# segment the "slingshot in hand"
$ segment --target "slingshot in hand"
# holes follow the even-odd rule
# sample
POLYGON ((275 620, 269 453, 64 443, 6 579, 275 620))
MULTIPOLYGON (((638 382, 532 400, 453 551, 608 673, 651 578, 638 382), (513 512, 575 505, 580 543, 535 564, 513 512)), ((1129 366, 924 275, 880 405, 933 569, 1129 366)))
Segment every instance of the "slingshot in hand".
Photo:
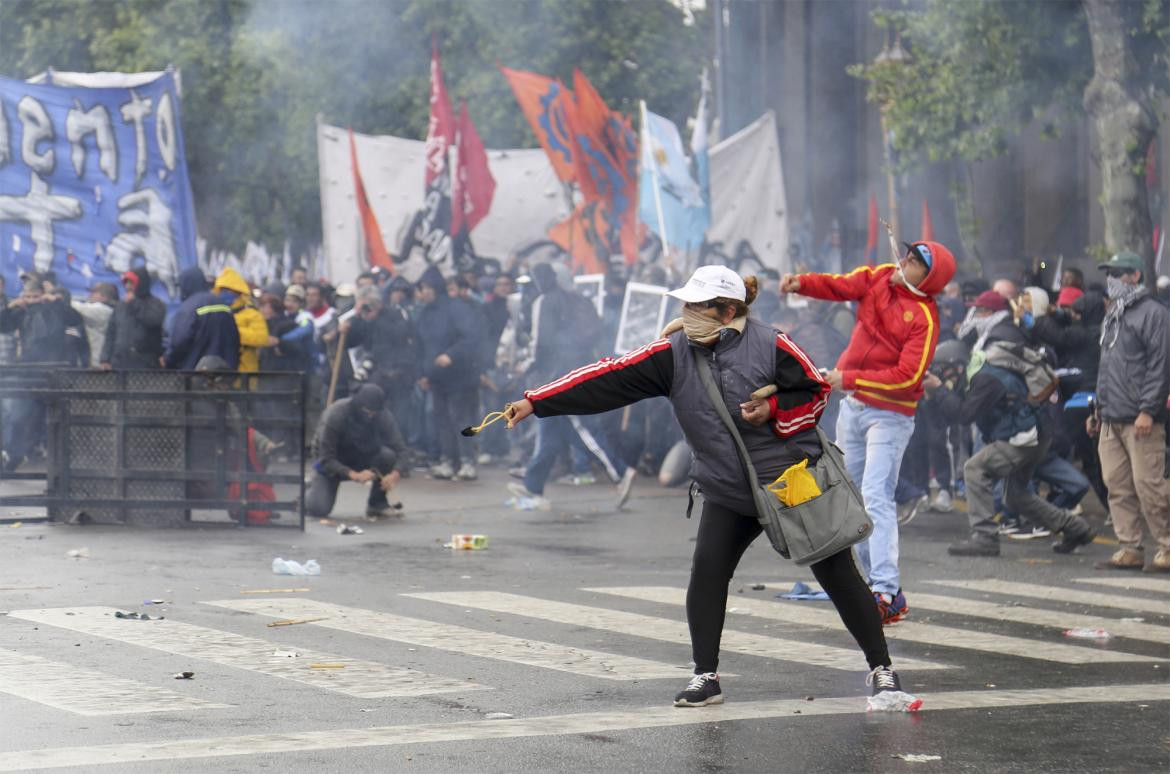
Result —
POLYGON ((483 420, 479 425, 466 427, 461 432, 462 436, 470 437, 476 435, 486 427, 502 419, 510 419, 515 411, 511 404, 506 404, 504 411, 491 412, 485 416, 483 420))

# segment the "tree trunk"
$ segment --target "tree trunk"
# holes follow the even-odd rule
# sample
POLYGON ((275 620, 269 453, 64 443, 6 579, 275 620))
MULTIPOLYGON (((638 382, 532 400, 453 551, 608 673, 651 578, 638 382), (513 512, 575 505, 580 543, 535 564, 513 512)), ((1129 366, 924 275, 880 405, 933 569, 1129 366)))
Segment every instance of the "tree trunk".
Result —
POLYGON ((1101 167, 1102 195, 1106 246, 1112 252, 1128 249, 1140 254, 1148 267, 1144 279, 1152 284, 1154 255, 1152 228, 1144 177, 1144 166, 1147 150, 1156 133, 1157 118, 1137 84, 1140 75, 1127 35, 1123 0, 1082 0, 1087 16, 1094 62, 1094 76, 1085 91, 1083 103, 1095 126, 1095 140, 1101 167))

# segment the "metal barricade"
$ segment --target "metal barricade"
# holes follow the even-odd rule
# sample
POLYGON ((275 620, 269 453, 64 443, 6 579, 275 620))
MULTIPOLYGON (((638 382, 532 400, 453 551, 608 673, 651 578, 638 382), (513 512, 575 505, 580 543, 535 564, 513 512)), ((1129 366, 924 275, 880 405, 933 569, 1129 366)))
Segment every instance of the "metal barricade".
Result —
POLYGON ((193 522, 220 522, 254 526, 304 526, 305 378, 301 373, 266 373, 182 372, 165 370, 111 371, 13 366, 0 369, 0 396, 6 405, 13 401, 38 401, 45 407, 45 472, 0 472, 0 506, 45 506, 49 520, 178 527, 193 522), (38 480, 46 481, 44 494, 7 494, 2 487, 6 480, 38 480), (261 438, 267 435, 279 444, 284 458, 270 466, 261 438))

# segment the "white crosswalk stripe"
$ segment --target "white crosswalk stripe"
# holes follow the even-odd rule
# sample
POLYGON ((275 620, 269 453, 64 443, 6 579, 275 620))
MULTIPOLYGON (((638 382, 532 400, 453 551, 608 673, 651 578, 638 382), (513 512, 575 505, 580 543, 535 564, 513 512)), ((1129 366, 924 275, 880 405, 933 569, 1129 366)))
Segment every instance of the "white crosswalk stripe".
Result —
POLYGON ((1092 577, 1074 579, 1078 583, 1101 585, 1125 589, 1134 589, 1166 593, 1170 595, 1170 580, 1135 575, 1127 577, 1092 577))
MULTIPOLYGON (((912 642, 1072 664, 1116 662, 1150 662, 1160 660, 1149 656, 1077 646, 1061 642, 1051 642, 903 620, 896 625, 884 627, 886 640, 912 642)), ((787 621, 824 628, 844 630, 839 616, 834 609, 818 609, 801 602, 773 602, 748 598, 735 598, 730 604, 729 611, 774 620, 787 621)), ((684 605, 686 593, 683 589, 671 587, 599 587, 584 590, 663 604, 684 605)))
POLYGON ((140 621, 117 619, 113 607, 76 607, 9 611, 9 616, 190 658, 195 658, 226 666, 270 675, 349 695, 370 698, 394 696, 415 696, 439 693, 487 689, 461 680, 300 648, 300 657, 273 656, 275 651, 288 649, 288 645, 170 620, 140 621))
POLYGON ((209 601, 204 604, 284 619, 325 618, 310 625, 317 626, 400 642, 537 667, 569 672, 590 677, 618 680, 690 677, 691 669, 644 659, 566 646, 359 608, 347 607, 314 600, 296 599, 261 599, 209 601))
POLYGON ((202 700, 133 680, 125 679, 37 656, 0 648, 0 692, 80 715, 95 716, 225 708, 230 706, 202 700))
MULTIPOLYGON (((445 744, 588 734, 610 734, 748 720, 777 720, 776 733, 804 733, 803 724, 816 717, 865 714, 866 703, 861 697, 823 697, 812 703, 799 699, 733 702, 701 711, 683 710, 662 706, 510 719, 349 728, 168 740, 144 741, 73 747, 15 750, 0 755, 0 773, 62 767, 97 767, 256 755, 273 755, 429 744, 445 744)), ((1110 704, 1170 701, 1170 684, 1117 684, 1032 690, 986 690, 942 692, 927 695, 925 711, 931 714, 956 710, 990 711, 1039 706, 1050 712, 1060 705, 1099 704, 1108 709, 1110 704)), ((621 740, 634 745, 647 738, 645 734, 631 735, 621 740)), ((388 754, 383 762, 385 771, 393 769, 388 754)), ((875 770, 892 769, 888 762, 873 766, 875 770)), ((595 768, 606 769, 600 758, 595 768)), ((300 768, 312 765, 304 758, 300 768)), ((325 765, 315 760, 316 770, 325 765)))
MULTIPOLYGON (((462 592, 411 593, 403 596, 496 612, 529 617, 571 625, 582 626, 690 646, 689 629, 684 621, 548 600, 501 592, 462 592)), ((721 650, 836 669, 856 671, 865 667, 864 658, 858 649, 836 647, 810 642, 772 637, 725 629, 721 641, 721 650)), ((905 670, 951 668, 944 664, 918 659, 901 659, 898 668, 905 670)))
POLYGON ((1002 580, 934 580, 930 583, 951 587, 1061 602, 1084 606, 1099 606, 1146 612, 1162 615, 1170 615, 1170 602, 1133 596, 1114 595, 1049 586, 1002 580))

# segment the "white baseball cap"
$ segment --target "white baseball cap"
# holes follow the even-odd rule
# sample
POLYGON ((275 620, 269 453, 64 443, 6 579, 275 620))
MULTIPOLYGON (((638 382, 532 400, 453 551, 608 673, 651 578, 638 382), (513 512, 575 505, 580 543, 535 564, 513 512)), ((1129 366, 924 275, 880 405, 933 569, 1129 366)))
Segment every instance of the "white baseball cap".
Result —
POLYGON ((667 294, 686 303, 706 301, 719 297, 742 301, 746 301, 746 288, 740 276, 727 267, 718 265, 699 266, 682 288, 671 290, 667 294))

